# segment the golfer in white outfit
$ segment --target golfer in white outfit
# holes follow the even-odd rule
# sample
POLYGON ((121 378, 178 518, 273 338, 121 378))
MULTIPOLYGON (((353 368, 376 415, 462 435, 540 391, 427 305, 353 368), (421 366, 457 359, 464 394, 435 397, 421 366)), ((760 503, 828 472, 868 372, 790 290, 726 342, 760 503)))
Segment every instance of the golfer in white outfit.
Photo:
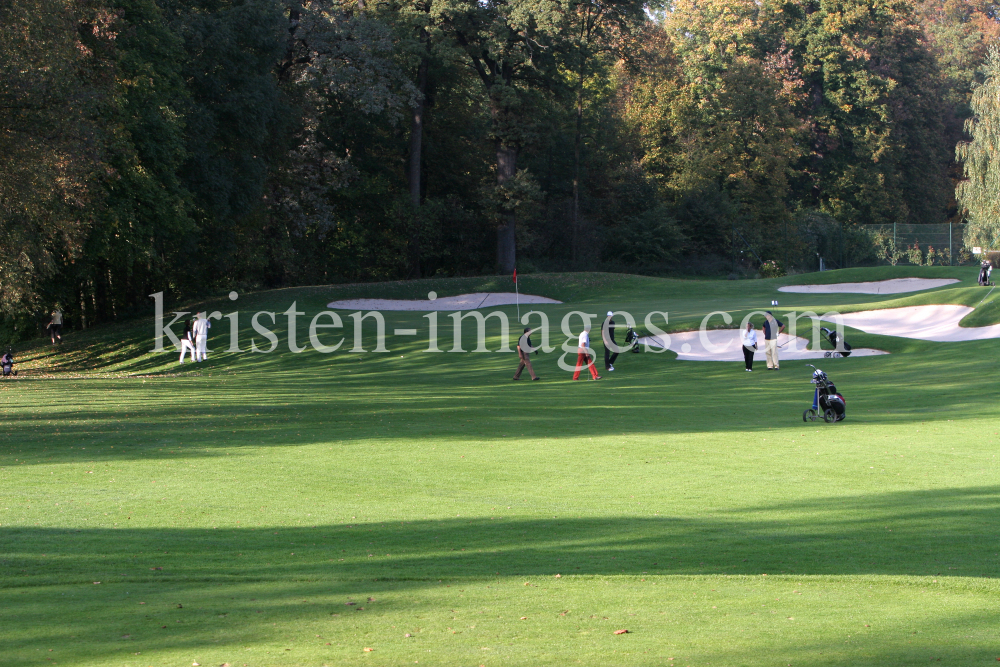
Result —
POLYGON ((193 326, 193 330, 195 337, 195 361, 199 362, 207 359, 207 331, 211 327, 211 323, 203 314, 199 314, 193 326))

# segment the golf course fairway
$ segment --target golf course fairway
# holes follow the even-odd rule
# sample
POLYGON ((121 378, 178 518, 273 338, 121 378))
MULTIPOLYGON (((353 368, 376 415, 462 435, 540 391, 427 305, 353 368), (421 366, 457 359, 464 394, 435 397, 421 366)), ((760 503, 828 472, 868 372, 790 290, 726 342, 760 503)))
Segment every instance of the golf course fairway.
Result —
MULTIPOLYGON (((1000 323, 1000 293, 976 286, 976 267, 884 267, 750 281, 678 280, 589 273, 522 275, 519 290, 563 302, 525 307, 548 313, 556 352, 531 357, 541 381, 512 382, 516 353, 428 353, 426 312, 385 312, 387 353, 376 353, 373 321, 365 322, 365 352, 289 352, 284 312, 296 302, 301 345, 308 321, 336 298, 419 298, 512 290, 509 276, 269 290, 196 303, 168 304, 168 310, 240 311, 240 352, 229 352, 229 320, 215 320, 205 363, 178 365, 176 351, 153 353, 152 317, 65 334, 61 347, 39 340, 16 348, 19 376, 0 383, 0 666, 101 666, 470 665, 801 666, 988 665, 1000 660, 1000 406, 996 388, 1000 341, 932 342, 845 331, 850 345, 888 351, 884 356, 816 360, 848 402, 843 423, 802 422, 813 395, 807 361, 785 361, 779 371, 744 372, 738 349, 731 363, 679 361, 672 352, 624 353, 601 381, 574 381, 556 364, 564 341, 558 322, 568 312, 630 311, 640 323, 649 311, 669 312, 668 331, 694 330, 711 311, 729 311, 736 323, 750 310, 848 312, 929 304, 976 306, 963 326, 1000 323), (957 278, 963 282, 907 295, 778 293, 778 286, 907 278, 957 278), (257 311, 276 312, 274 353, 254 354, 249 344, 268 346, 249 321, 257 311), (417 336, 392 335, 397 328, 418 328, 417 336)), ((439 347, 452 348, 452 319, 439 313, 439 347)), ((496 317, 486 322, 490 351, 501 347, 496 317)), ((463 322, 464 349, 475 349, 475 321, 463 322)), ((499 307, 511 320, 513 346, 519 328, 516 306, 499 307)), ((353 323, 343 310, 344 329, 323 338, 350 337, 353 323)), ((593 347, 603 354, 596 326, 593 347)))

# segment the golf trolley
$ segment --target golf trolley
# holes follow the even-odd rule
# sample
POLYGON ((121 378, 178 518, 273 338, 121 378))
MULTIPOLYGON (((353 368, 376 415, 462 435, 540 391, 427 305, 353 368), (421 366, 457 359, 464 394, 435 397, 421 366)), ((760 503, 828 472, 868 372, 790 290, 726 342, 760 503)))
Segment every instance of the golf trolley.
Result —
POLYGON ((991 280, 992 265, 990 261, 984 259, 981 264, 981 269, 979 274, 978 283, 981 286, 992 286, 995 284, 991 280))
POLYGON ((2 377, 17 376, 17 371, 13 369, 14 362, 12 353, 8 351, 0 359, 0 369, 2 369, 2 377))
POLYGON ((826 336, 829 343, 835 347, 834 351, 828 351, 824 353, 824 358, 838 358, 850 356, 852 348, 845 340, 840 339, 836 331, 822 326, 821 330, 826 336))
POLYGON ((638 342, 639 337, 632 327, 628 327, 627 330, 624 341, 625 345, 623 351, 627 351, 635 353, 639 353, 641 351, 641 347, 638 342))
POLYGON ((806 365, 815 369, 811 381, 815 386, 813 406, 803 412, 803 422, 814 421, 821 416, 827 423, 842 421, 846 415, 846 403, 844 397, 838 393, 835 386, 823 371, 811 365, 806 365))

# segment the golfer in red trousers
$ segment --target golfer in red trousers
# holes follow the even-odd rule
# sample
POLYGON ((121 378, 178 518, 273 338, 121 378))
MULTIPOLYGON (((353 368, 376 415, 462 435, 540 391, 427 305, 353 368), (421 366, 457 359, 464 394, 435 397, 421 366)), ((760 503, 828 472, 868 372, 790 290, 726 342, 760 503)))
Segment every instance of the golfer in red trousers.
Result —
POLYGON ((597 372, 596 367, 591 359, 589 352, 590 350, 590 341, 589 336, 590 326, 586 325, 579 337, 578 348, 578 355, 573 380, 578 380, 580 375, 581 369, 585 364, 595 381, 601 379, 597 372))

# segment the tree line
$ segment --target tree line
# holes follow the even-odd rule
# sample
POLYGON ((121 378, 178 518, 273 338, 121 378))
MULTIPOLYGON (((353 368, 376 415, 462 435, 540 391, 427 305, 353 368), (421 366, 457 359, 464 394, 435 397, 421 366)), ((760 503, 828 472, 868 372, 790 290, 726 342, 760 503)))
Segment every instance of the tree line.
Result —
POLYGON ((961 222, 970 204, 955 197, 955 185, 967 177, 954 154, 972 114, 973 93, 988 78, 989 52, 1000 34, 995 4, 976 0, 678 0, 666 4, 609 0, 0 0, 0 337, 36 332, 38 315, 58 303, 77 327, 110 320, 148 305, 151 291, 181 298, 224 289, 534 270, 604 269, 643 272, 727 273, 735 242, 761 259, 809 269, 818 248, 836 233, 858 259, 875 255, 859 224, 961 222))

